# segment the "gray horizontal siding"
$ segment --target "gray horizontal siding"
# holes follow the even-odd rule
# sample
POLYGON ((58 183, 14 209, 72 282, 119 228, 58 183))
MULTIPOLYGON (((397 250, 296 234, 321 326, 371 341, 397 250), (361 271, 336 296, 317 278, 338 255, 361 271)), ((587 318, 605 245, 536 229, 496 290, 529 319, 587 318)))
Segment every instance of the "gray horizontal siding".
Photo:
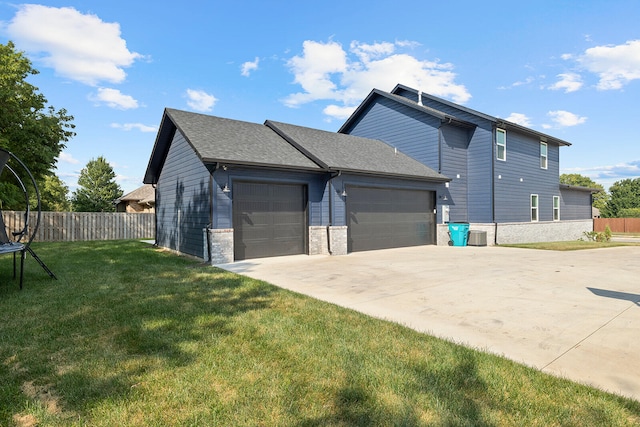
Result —
POLYGON ((560 188, 561 203, 560 208, 560 220, 575 220, 588 219, 592 218, 592 206, 591 208, 592 197, 590 192, 572 189, 560 188))
POLYGON ((469 221, 467 196, 468 186, 467 156, 468 134, 466 129, 450 126, 443 126, 441 129, 441 143, 442 169, 441 173, 448 177, 452 180, 449 184, 448 190, 446 190, 448 199, 447 203, 450 208, 450 221, 455 222, 464 222, 469 221))
POLYGON ((209 175, 208 171, 180 132, 176 132, 158 181, 157 188, 156 212, 157 218, 157 245, 203 258, 203 230, 209 222, 209 202, 208 197, 209 175))
POLYGON ((362 114, 360 119, 348 132, 349 134, 364 137, 381 140, 437 171, 439 167, 438 144, 438 129, 440 121, 419 111, 385 98, 379 97, 362 114))
POLYGON ((539 194, 539 221, 553 221, 553 196, 559 196, 559 146, 548 145, 548 169, 540 169, 540 145, 538 140, 513 131, 507 131, 507 148, 506 161, 495 161, 495 206, 496 222, 527 222, 531 221, 530 206, 530 194, 539 194))
MULTIPOLYGON (((457 108, 451 105, 423 96, 422 101, 423 105, 477 125, 478 127, 469 131, 469 141, 467 151, 467 217, 465 221, 480 223, 486 223, 493 222, 492 191, 492 169, 493 123, 486 119, 457 108)), ((396 94, 417 102, 418 94, 401 88, 396 94)), ((445 171, 447 160, 443 158, 443 174, 452 178, 445 171)))
POLYGON ((467 152, 468 182, 468 208, 469 222, 480 223, 488 223, 493 222, 493 208, 492 203, 493 199, 492 170, 493 155, 492 152, 493 136, 492 132, 493 127, 490 122, 478 120, 478 127, 470 132, 472 132, 467 152))

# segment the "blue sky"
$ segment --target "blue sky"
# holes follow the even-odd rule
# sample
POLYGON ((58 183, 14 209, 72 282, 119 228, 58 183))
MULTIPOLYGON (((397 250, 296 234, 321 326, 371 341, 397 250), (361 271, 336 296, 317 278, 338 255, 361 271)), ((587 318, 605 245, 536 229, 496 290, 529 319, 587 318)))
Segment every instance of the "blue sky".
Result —
POLYGON ((41 73, 30 79, 56 108, 65 108, 75 119, 77 136, 70 141, 59 159, 57 173, 74 191, 80 170, 91 160, 103 155, 113 166, 124 192, 140 187, 165 106, 258 123, 271 119, 335 132, 353 110, 373 88, 390 91, 398 82, 456 102, 487 114, 507 119, 573 143, 561 150, 561 173, 580 173, 607 187, 617 180, 640 177, 640 2, 636 0, 578 1, 379 1, 194 1, 44 1, 36 3, 0 2, 0 42, 13 41, 41 73))

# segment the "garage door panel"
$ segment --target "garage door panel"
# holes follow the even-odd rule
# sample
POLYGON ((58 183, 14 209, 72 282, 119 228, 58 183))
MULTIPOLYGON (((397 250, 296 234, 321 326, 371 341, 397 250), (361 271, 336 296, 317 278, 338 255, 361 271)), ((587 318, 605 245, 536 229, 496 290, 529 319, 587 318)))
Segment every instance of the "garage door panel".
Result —
POLYGON ((306 201, 306 186, 297 184, 235 182, 234 186, 233 203, 234 233, 234 259, 245 259, 306 253, 306 236, 307 224, 306 201))
POLYGON ((349 251, 359 251, 431 244, 435 244, 435 215, 433 211, 435 203, 435 192, 429 191, 356 187, 349 187, 347 191, 348 229, 348 239, 349 251))

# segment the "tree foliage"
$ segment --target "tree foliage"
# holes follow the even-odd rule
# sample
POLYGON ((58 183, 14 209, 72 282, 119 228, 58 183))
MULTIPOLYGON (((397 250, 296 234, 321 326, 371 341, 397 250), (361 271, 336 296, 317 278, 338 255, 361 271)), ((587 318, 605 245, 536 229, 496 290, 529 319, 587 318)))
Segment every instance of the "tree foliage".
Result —
MULTIPOLYGON (((48 106, 48 101, 39 89, 26 81, 29 76, 38 74, 24 54, 16 50, 12 41, 5 45, 0 43, 0 147, 9 150, 24 162, 39 183, 45 176, 50 175, 65 144, 74 134, 73 117, 67 114, 65 109, 56 110, 53 106, 48 106)), ((10 192, 14 184, 4 176, 3 191, 10 192)), ((6 208, 14 208, 4 195, 6 208)))
POLYGON ((598 209, 602 212, 606 207, 609 196, 602 185, 597 183, 590 178, 579 174, 573 173, 575 174, 564 174, 560 175, 560 183, 575 186, 590 188, 600 190, 592 195, 592 206, 598 209))
POLYGON ((625 209, 629 209, 640 208, 640 178, 636 178, 634 179, 626 179, 615 182, 610 188, 610 198, 603 213, 603 216, 608 217, 622 217, 625 209))
POLYGON ((74 211, 81 212, 113 212, 115 208, 114 200, 122 196, 123 192, 119 185, 114 181, 116 176, 111 166, 102 155, 96 159, 90 160, 82 170, 78 180, 79 188, 73 193, 72 200, 72 207, 74 211))
POLYGON ((45 211, 66 212, 71 210, 71 204, 68 196, 69 192, 69 189, 59 177, 55 175, 47 175, 39 186, 41 195, 41 202, 42 210, 45 211))

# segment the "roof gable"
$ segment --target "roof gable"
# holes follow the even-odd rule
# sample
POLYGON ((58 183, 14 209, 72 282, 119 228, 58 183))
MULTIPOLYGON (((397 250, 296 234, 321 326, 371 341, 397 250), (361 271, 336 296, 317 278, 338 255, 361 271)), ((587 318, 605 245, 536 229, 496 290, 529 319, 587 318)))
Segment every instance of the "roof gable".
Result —
POLYGON ((203 163, 223 163, 309 170, 321 170, 319 166, 267 127, 259 124, 166 108, 145 177, 144 183, 156 183, 162 168, 174 134, 176 130, 180 132, 191 146, 203 163))
MULTIPOLYGON (((545 142, 563 146, 570 146, 571 143, 537 131, 515 123, 477 111, 472 109, 432 95, 414 89, 401 84, 398 84, 391 92, 392 95, 396 95, 400 92, 405 91, 416 94, 416 98, 421 97, 424 99, 430 99, 434 101, 448 106, 455 109, 465 112, 481 119, 487 120, 493 123, 498 127, 504 128, 508 130, 513 130, 533 136, 545 142)), ((415 106, 419 104, 410 100, 408 101, 415 106)))
POLYGON ((392 93, 385 92, 374 88, 337 132, 346 134, 351 127, 359 118, 363 112, 377 97, 381 97, 393 100, 393 101, 407 106, 411 108, 432 116, 444 122, 454 125, 467 128, 475 128, 476 124, 460 119, 454 116, 430 107, 419 104, 405 97, 392 93))
POLYGON ((448 178, 381 141, 276 122, 267 120, 264 125, 171 109, 166 108, 144 179, 144 183, 148 184, 157 182, 175 133, 180 132, 191 146, 203 163, 222 163, 252 166, 315 171, 337 171, 426 180, 448 181, 448 178))

